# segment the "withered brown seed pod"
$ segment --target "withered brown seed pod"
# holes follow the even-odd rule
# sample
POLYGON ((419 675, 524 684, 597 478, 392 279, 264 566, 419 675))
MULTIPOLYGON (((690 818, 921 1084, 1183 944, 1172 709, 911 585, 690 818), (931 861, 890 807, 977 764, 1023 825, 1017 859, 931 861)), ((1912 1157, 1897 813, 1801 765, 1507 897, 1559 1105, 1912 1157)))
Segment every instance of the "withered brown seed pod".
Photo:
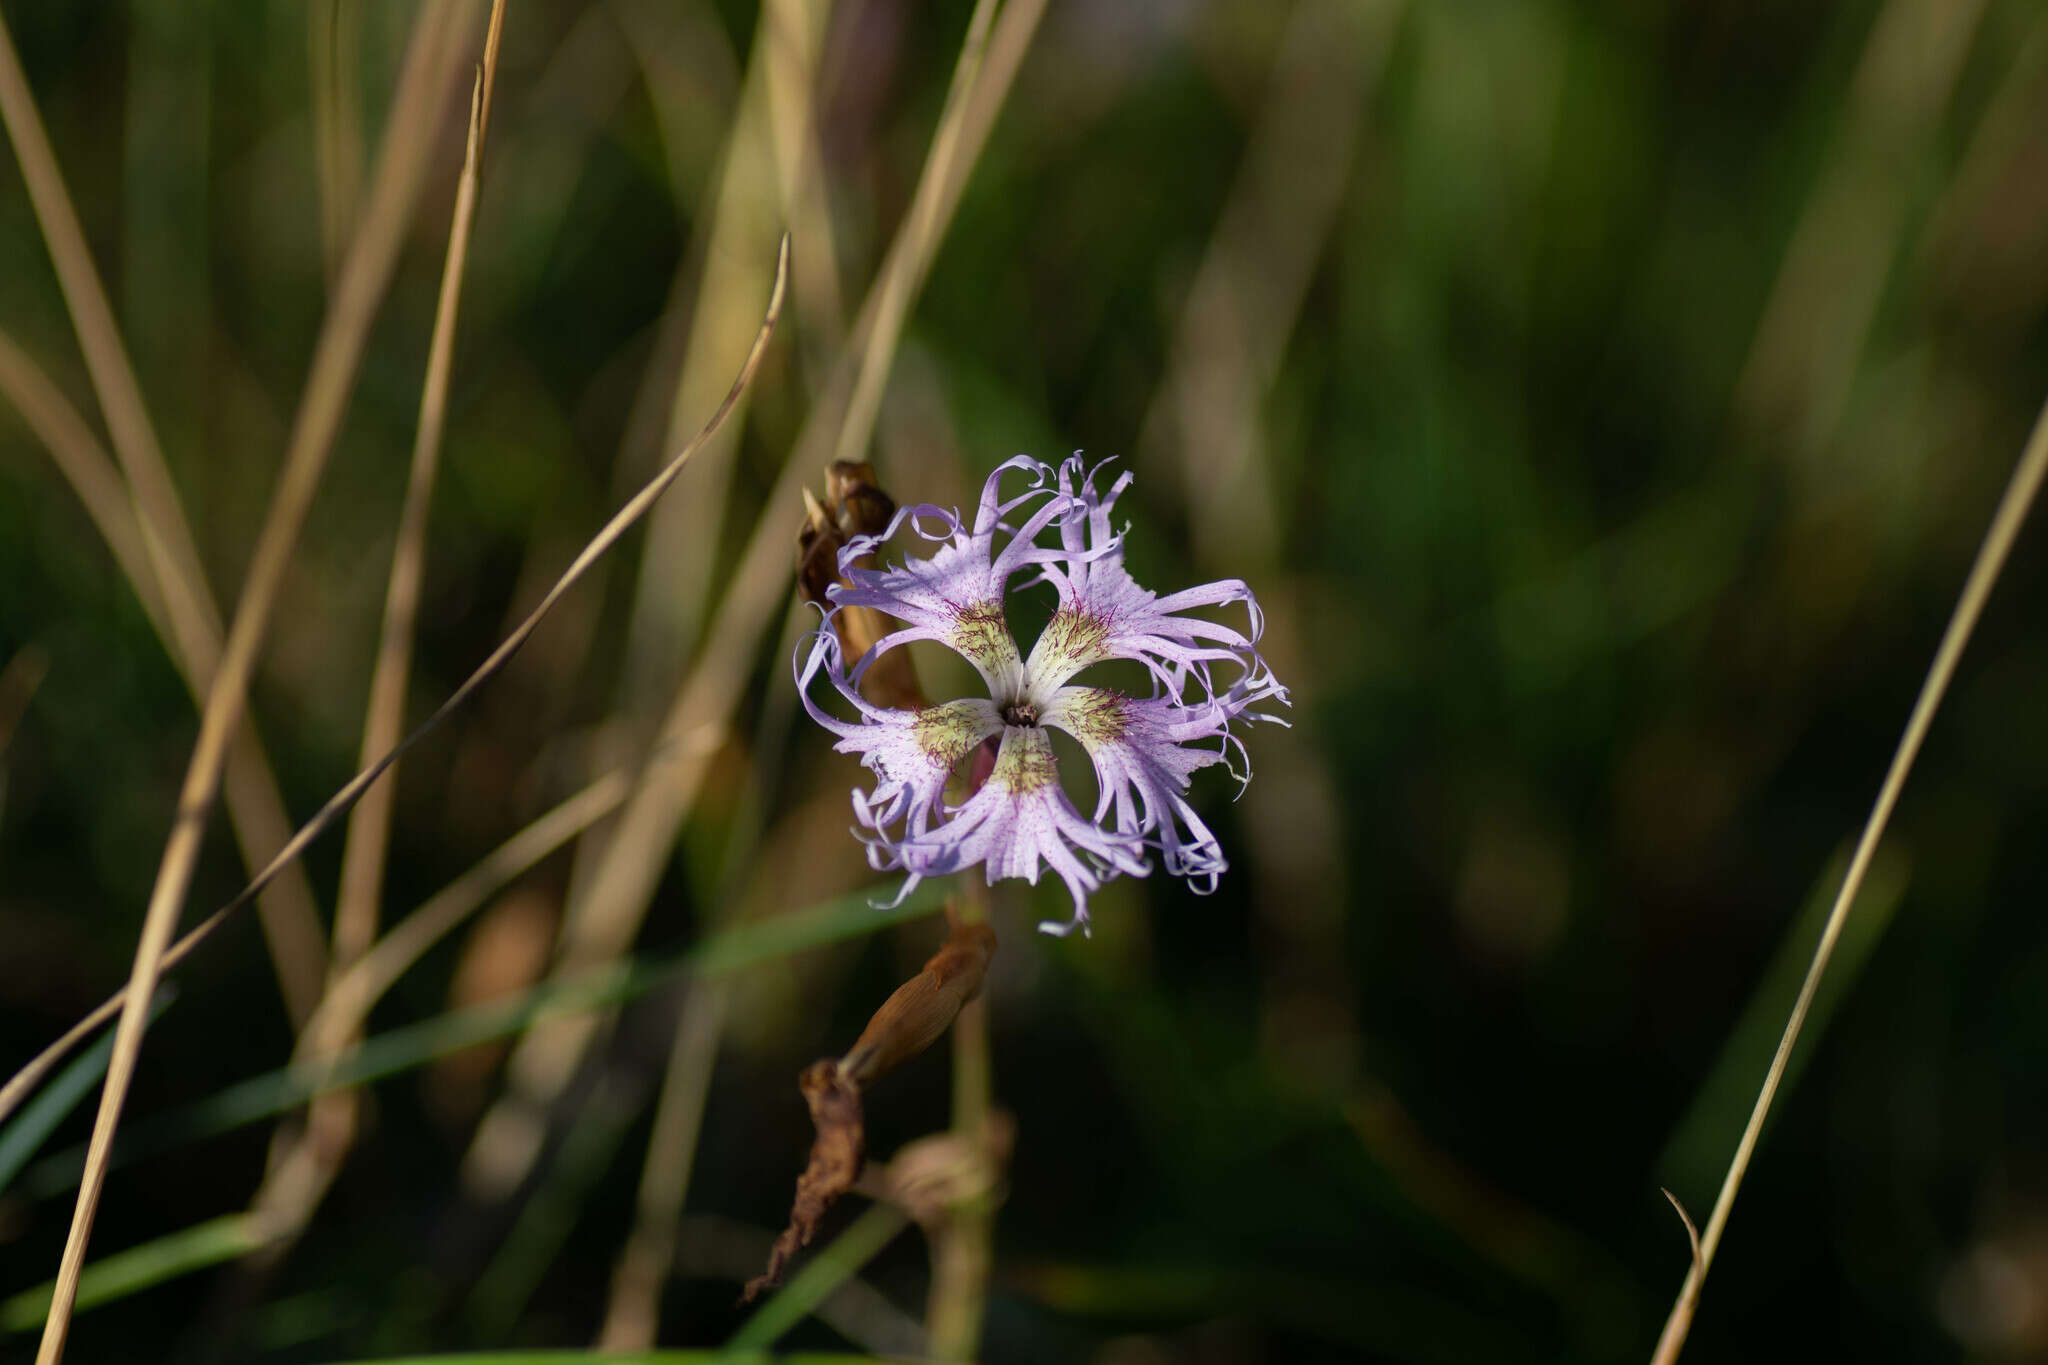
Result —
MULTIPOLYGON (((884 533, 896 512, 896 501, 877 485, 875 471, 867 462, 837 461, 827 467, 823 502, 805 489, 806 518, 797 535, 797 583, 804 601, 823 606, 829 605, 827 589, 839 579, 839 552, 851 537, 884 533)), ((921 709, 926 704, 906 651, 897 650, 878 658, 861 683, 863 695, 878 705, 901 709, 921 709)), ((866 607, 843 608, 834 619, 847 660, 857 660, 888 631, 887 617, 866 607)))

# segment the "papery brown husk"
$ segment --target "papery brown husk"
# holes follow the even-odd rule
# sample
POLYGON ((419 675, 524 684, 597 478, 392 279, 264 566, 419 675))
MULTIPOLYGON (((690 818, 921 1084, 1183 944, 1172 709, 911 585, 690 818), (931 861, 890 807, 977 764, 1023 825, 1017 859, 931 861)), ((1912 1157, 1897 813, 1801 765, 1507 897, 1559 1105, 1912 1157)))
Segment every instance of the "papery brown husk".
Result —
POLYGON ((858 1179, 866 1157, 861 1092, 883 1074, 926 1049, 950 1027, 962 1007, 980 992, 997 939, 991 927, 982 922, 968 923, 949 913, 950 936, 916 975, 897 989, 874 1014, 853 1047, 842 1058, 817 1061, 800 1073, 799 1086, 809 1106, 816 1132, 807 1167, 799 1178, 789 1223, 773 1244, 765 1272, 748 1283, 741 1298, 744 1304, 778 1283, 795 1253, 812 1241, 826 1212, 858 1179))

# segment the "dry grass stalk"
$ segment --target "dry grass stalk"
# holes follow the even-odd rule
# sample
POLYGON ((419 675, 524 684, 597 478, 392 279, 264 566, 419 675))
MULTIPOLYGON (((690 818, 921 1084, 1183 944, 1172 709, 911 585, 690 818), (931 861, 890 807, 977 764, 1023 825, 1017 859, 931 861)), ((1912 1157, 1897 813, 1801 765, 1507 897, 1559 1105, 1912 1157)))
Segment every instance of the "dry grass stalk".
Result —
MULTIPOLYGON (((404 704, 411 664, 413 632, 424 573, 426 534, 445 423, 456 323, 478 191, 481 157, 504 14, 504 0, 493 0, 481 61, 473 85, 464 160, 458 182, 419 411, 414 449, 388 583, 379 649, 373 668, 359 763, 367 768, 403 738, 404 704)), ((359 1113, 358 1091, 343 1089, 321 1094, 310 1103, 303 1126, 281 1129, 264 1182, 252 1199, 251 1214, 267 1235, 263 1260, 271 1263, 303 1230, 327 1192, 353 1144, 359 1113)), ((341 974, 356 964, 375 938, 395 788, 395 771, 368 786, 350 817, 346 836, 325 999, 341 974)), ((363 1012, 346 1033, 305 1034, 296 1053, 316 1061, 339 1060, 360 1041, 363 1012)))
MULTIPOLYGON (((951 1159, 941 1163, 936 1178, 924 1181, 931 1194, 923 1203, 897 1194, 924 1228, 931 1247, 933 1272, 927 1303, 927 1332, 935 1360, 972 1361, 979 1353, 989 1280, 993 1266, 993 1227, 1001 1176, 1007 1165, 1014 1137, 1010 1120, 993 1106, 992 1068, 986 1002, 977 995, 964 1000, 952 1032, 952 1126, 946 1137, 951 1159)), ((963 876, 955 934, 988 933, 989 896, 987 886, 963 876)), ((893 1184, 905 1185, 908 1150, 892 1164, 893 1184)))
POLYGON ((377 1002, 421 957, 516 877, 615 810, 631 786, 626 773, 614 772, 588 785, 529 824, 394 925, 372 947, 336 977, 303 1031, 294 1061, 338 1053, 347 1039, 360 1033, 377 1002))
MULTIPOLYGON (((761 643, 789 589, 785 511, 800 499, 807 470, 823 460, 840 427, 854 371, 849 350, 807 420, 752 532, 691 673, 677 693, 656 736, 657 743, 726 731, 761 643)), ((647 776, 625 806, 580 895, 572 895, 554 975, 572 974, 619 958, 637 935, 662 869, 705 776, 708 759, 689 755, 647 776)), ((517 1188, 540 1153, 547 1112, 563 1092, 604 1018, 585 1016, 546 1021, 523 1036, 508 1069, 507 1092, 486 1116, 463 1164, 463 1185, 479 1201, 495 1202, 517 1188)), ((959 123, 948 173, 928 156, 921 178, 941 186, 928 249, 918 250, 915 222, 902 223, 861 311, 856 336, 871 336, 882 297, 909 271, 912 293, 948 224, 1043 11, 1043 0, 1012 0, 997 21, 974 89, 965 101, 949 102, 943 118, 959 123)), ((933 144, 948 134, 942 125, 933 144)))
POLYGON ((330 289, 337 280, 355 223, 361 191, 362 169, 361 111, 356 92, 363 10, 358 0, 312 0, 307 9, 309 70, 324 267, 330 289))
MULTIPOLYGON (((0 333, 0 390, 20 411, 88 512, 197 704, 203 701, 217 664, 220 644, 218 622, 209 618, 184 633, 172 627, 126 483, 81 417, 36 365, 11 339, 0 333), (197 641, 196 655, 187 651, 187 641, 197 641)), ((222 793, 245 864, 252 871, 263 866, 288 839, 291 827, 252 720, 246 717, 228 755, 222 793)), ((289 1015, 300 1026, 317 998, 318 983, 303 981, 304 972, 325 968, 312 892, 301 870, 295 868, 258 901, 289 1015)), ((210 595, 200 599, 210 608, 210 595)))
POLYGON ((1956 666, 2048 471, 2048 404, 2044 404, 2015 470, 2003 494, 1941 640, 1836 897, 1778 1045, 1679 1294, 1663 1328, 1652 1365, 1674 1365, 1690 1329, 1704 1281, 1804 1021, 1904 783, 1955 672, 1956 666))
MULTIPOLYGON (((0 19, 0 119, 5 122, 126 481, 106 478, 104 454, 52 384, 42 380, 19 348, 9 346, 9 392, 46 442, 108 541, 197 701, 211 689, 222 651, 220 616, 118 328, 6 27, 0 19), (117 516, 113 507, 132 502, 132 517, 117 516)), ((293 875, 267 895, 260 907, 266 939, 294 1026, 313 1006, 325 968, 320 917, 304 876, 293 875)), ((247 728, 231 751, 226 794, 247 865, 257 867, 281 845, 290 823, 252 727, 247 728)))
POLYGON ((1229 196, 1191 288, 1176 331, 1172 364, 1142 427, 1139 447, 1145 458, 1161 466, 1177 451, 1196 551, 1213 562, 1226 557, 1239 567, 1272 560, 1278 534, 1261 430, 1262 414, 1352 178, 1354 153, 1370 96, 1404 8, 1399 0, 1360 5, 1347 0, 1308 0, 1290 13, 1268 80, 1268 91, 1229 196))
POLYGON ((207 702, 145 920, 88 1151, 86 1168, 38 1353, 38 1365, 54 1365, 62 1358, 93 1219, 104 1182, 113 1137, 140 1050, 147 1010, 190 880, 232 737, 241 723, 250 676, 291 554, 332 443, 371 318, 390 272, 423 173, 429 140, 418 136, 445 88, 452 39, 462 7, 453 0, 435 0, 423 11, 399 86, 375 188, 318 343, 305 396, 273 500, 252 555, 248 576, 207 702))
POLYGON ((1828 445, 1838 425, 1899 245, 1912 220, 1912 200, 1895 168, 1937 139, 1984 9, 1983 0, 1889 0, 1874 21, 1856 66, 1845 127, 1807 200, 1775 279, 1737 385, 1735 414, 1751 432, 1779 434, 1794 455, 1810 458, 1828 445))
POLYGON ((767 55, 768 112, 774 151, 773 160, 783 213, 796 246, 793 289, 802 331, 820 352, 829 355, 844 340, 844 305, 816 116, 818 73, 826 25, 832 9, 830 0, 767 0, 761 21, 771 34, 767 55))
POLYGON ((635 1223, 615 1262, 605 1316, 595 1344, 600 1351, 649 1351, 656 1344, 662 1291, 675 1263, 679 1218, 694 1165, 707 1093, 730 1002, 730 986, 723 980, 694 982, 683 999, 649 1138, 637 1197, 635 1223))
POLYGON ((941 201, 961 152, 962 117, 984 60, 998 0, 976 0, 925 168, 890 259, 882 274, 878 302, 866 332, 859 371, 834 451, 834 462, 851 462, 865 458, 885 385, 912 301, 922 284, 942 231, 941 201))
MULTIPOLYGON (((481 155, 505 0, 493 0, 482 63, 475 82, 464 162, 459 180, 421 398, 412 461, 395 544, 378 651, 373 668, 359 766, 367 766, 396 745, 403 734, 404 703, 411 662, 413 633, 424 574, 426 533, 443 436, 459 302, 477 198, 481 155)), ((366 791, 349 821, 336 912, 332 953, 334 971, 344 970, 364 952, 376 934, 377 904, 383 878, 396 776, 392 772, 366 791)))
POLYGON ((4 755, 21 720, 47 672, 48 656, 40 647, 31 644, 16 651, 0 669, 0 755, 4 755))
MULTIPOLYGON (((721 408, 713 414, 703 432, 617 512, 578 555, 540 602, 448 699, 397 746, 338 790, 238 895, 185 936, 163 960, 165 969, 184 959, 229 917, 252 901, 270 881, 353 806, 364 790, 395 762, 465 704, 501 670, 538 627, 543 619, 666 490, 692 455, 703 437, 725 419, 739 390, 752 381, 780 313, 788 267, 786 251, 756 344, 721 408)), ((126 994, 106 1002, 53 1043, 0 1088, 0 1119, 13 1110, 69 1051, 115 1013, 127 1000, 126 994)), ((691 754, 690 735, 682 736, 680 753, 691 754)), ((584 823, 603 817, 605 810, 591 810, 584 823)), ((564 839, 584 826, 564 832, 564 839)))
MULTIPOLYGON (((1171 362, 1150 404, 1137 442, 1140 460, 1177 481, 1196 558, 1212 568, 1261 582, 1271 648, 1300 637, 1295 603, 1281 587, 1281 537, 1265 427, 1265 412, 1318 268, 1337 231, 1380 73, 1407 8, 1401 0, 1305 0, 1288 14, 1271 62, 1257 119, 1176 325, 1171 362)), ((1267 952, 1260 956, 1264 1054, 1287 1074, 1336 1094, 1356 1085, 1354 986, 1339 944, 1348 865, 1338 846, 1339 801, 1326 759, 1298 731, 1277 730, 1265 737, 1258 764, 1281 796, 1247 808, 1249 867, 1267 952)), ((1314 676, 1281 657, 1275 664, 1290 679, 1314 676)))
MULTIPOLYGON (((783 33, 765 17, 755 32, 752 55, 719 163, 708 226, 697 249, 702 262, 679 374, 669 400, 664 448, 671 448, 687 434, 687 424, 715 393, 748 341, 754 306, 773 264, 773 248, 784 223, 770 107, 770 65, 783 33)), ((739 450, 738 422, 702 453, 689 475, 689 496, 670 500, 655 512, 645 537, 627 637, 622 696, 631 723, 644 727, 655 723, 699 637, 718 584, 717 556, 733 466, 739 450)), ((793 264, 797 285, 830 261, 793 264)))

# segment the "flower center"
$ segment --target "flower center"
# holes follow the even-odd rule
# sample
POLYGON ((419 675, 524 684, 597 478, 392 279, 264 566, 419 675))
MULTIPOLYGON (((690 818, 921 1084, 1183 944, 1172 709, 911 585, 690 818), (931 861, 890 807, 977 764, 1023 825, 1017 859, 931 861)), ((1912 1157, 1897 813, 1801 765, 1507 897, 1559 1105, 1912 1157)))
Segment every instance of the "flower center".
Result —
POLYGON ((1019 700, 1005 704, 1001 709, 1001 718, 1008 726, 1033 727, 1037 725, 1039 718, 1038 708, 1033 702, 1026 700, 1019 700))

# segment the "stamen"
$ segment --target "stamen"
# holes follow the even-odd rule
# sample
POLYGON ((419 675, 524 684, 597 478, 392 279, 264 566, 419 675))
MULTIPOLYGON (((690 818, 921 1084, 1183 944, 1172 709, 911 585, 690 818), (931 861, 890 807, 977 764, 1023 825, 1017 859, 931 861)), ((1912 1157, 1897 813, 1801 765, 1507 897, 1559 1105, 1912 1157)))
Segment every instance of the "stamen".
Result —
POLYGON ((1006 725, 1028 727, 1037 725, 1039 718, 1038 708, 1031 701, 1016 701, 1004 705, 1001 710, 1001 716, 1006 725))

